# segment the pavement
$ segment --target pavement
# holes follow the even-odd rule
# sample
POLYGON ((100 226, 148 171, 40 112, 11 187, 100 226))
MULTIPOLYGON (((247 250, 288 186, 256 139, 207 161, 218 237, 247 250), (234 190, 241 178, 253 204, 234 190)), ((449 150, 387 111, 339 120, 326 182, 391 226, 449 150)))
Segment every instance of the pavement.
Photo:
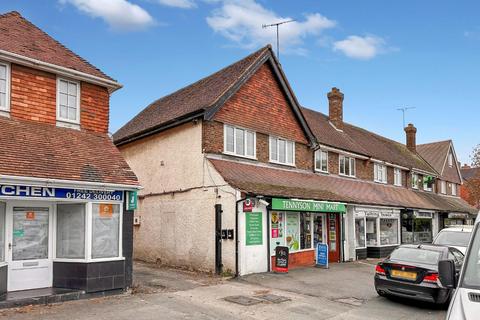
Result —
POLYGON ((330 269, 305 268, 292 270, 287 274, 277 274, 271 273, 250 275, 236 279, 228 279, 182 270, 164 268, 136 262, 134 269, 135 282, 131 293, 111 297, 76 301, 46 306, 36 306, 0 311, 0 319, 18 320, 59 319, 79 320, 104 319, 233 319, 336 319, 373 319, 410 319, 445 319, 446 312, 438 307, 423 303, 379 297, 373 287, 374 261, 331 264, 330 269))

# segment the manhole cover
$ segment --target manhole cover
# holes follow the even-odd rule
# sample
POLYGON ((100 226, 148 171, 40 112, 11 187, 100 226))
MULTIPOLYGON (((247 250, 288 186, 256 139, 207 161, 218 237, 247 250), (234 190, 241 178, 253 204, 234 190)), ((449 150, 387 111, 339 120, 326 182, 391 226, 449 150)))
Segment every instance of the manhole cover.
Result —
POLYGON ((350 305, 355 306, 361 306, 364 302, 363 300, 352 297, 347 297, 349 298, 345 298, 335 299, 334 301, 350 305))
POLYGON ((254 296, 259 299, 260 299, 276 304, 288 301, 291 301, 291 299, 287 297, 271 294, 264 294, 260 295, 254 296))
POLYGON ((262 302, 263 301, 250 297, 244 296, 238 295, 240 296, 229 296, 222 299, 226 300, 226 301, 238 304, 245 306, 249 306, 257 304, 262 302))

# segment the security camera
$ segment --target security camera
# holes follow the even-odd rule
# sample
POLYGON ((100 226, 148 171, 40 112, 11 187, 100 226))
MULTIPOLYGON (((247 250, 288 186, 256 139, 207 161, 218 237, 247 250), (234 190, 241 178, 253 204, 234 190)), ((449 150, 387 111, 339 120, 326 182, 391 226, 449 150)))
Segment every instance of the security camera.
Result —
POLYGON ((265 206, 269 206, 270 203, 262 199, 260 199, 259 202, 260 203, 264 205, 265 206))

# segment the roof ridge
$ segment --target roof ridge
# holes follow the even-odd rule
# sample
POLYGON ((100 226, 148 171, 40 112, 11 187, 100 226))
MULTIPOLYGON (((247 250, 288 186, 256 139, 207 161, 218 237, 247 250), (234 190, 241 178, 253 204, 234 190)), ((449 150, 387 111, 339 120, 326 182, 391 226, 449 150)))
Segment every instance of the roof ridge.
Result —
POLYGON ((451 143, 454 141, 451 139, 447 139, 445 140, 437 141, 426 143, 421 144, 417 144, 417 148, 419 146, 424 146, 436 144, 444 143, 448 142, 451 143))
POLYGON ((0 14, 0 18, 2 18, 10 16, 17 16, 21 17, 21 14, 17 11, 13 10, 15 11, 4 12, 6 13, 0 14))

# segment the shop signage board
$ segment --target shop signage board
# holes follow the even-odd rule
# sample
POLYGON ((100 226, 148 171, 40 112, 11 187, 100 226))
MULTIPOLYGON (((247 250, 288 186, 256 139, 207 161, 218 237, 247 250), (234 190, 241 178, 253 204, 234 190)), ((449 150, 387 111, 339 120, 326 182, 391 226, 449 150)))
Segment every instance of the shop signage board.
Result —
POLYGON ((316 253, 316 266, 319 267, 328 268, 328 244, 318 243, 317 242, 316 253))
POLYGON ((128 192, 127 193, 127 201, 128 199, 127 206, 127 210, 133 210, 137 209, 137 204, 138 200, 137 191, 130 191, 128 192))
POLYGON ((243 203, 243 212, 252 212, 254 204, 253 200, 249 198, 247 198, 243 203))
POLYGON ((263 245, 263 239, 262 212, 245 212, 246 226, 246 246, 257 245, 263 245))
POLYGON ((274 271, 282 273, 284 273, 288 272, 289 252, 289 248, 285 246, 277 246, 275 250, 275 267, 274 271))
POLYGON ((114 201, 123 201, 123 191, 114 191, 100 190, 84 189, 64 188, 46 187, 22 185, 0 185, 0 197, 30 198, 53 199, 73 199, 77 200, 114 201))
POLYGON ((322 201, 311 201, 299 200, 285 199, 273 198, 272 201, 272 210, 294 211, 317 212, 339 213, 343 213, 346 211, 345 204, 341 203, 328 202, 322 201))

